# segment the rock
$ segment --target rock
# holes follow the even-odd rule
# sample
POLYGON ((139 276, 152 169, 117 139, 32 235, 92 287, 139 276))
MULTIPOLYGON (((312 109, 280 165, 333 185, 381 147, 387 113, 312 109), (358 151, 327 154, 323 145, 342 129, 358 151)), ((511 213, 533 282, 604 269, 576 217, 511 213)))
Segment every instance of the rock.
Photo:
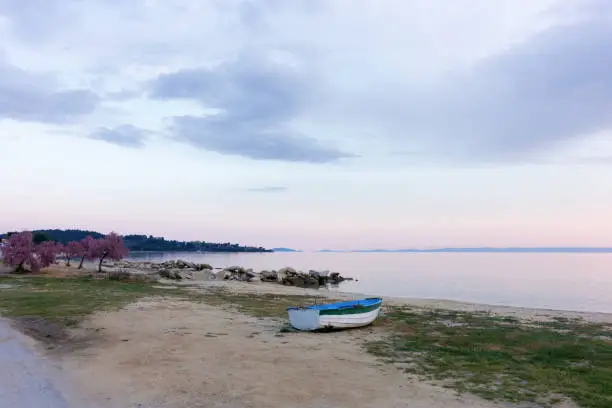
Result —
POLYGON ((329 282, 333 284, 337 284, 347 279, 341 276, 339 272, 331 272, 329 276, 329 282))
POLYGON ((212 271, 207 269, 202 269, 204 270, 197 270, 192 273, 192 278, 193 280, 204 281, 216 280, 216 275, 212 271))
POLYGON ((309 275, 314 278, 317 279, 319 286, 323 286, 327 284, 328 280, 329 270, 322 271, 310 270, 309 271, 309 275))
POLYGON ((231 266, 224 269, 220 272, 222 275, 224 280, 233 280, 249 282, 253 281, 257 276, 253 271, 253 269, 246 269, 242 267, 238 266, 231 266))
POLYGON ((286 285, 310 288, 316 288, 330 284, 334 284, 353 279, 344 277, 338 272, 310 270, 307 272, 299 271, 291 267, 285 267, 278 270, 264 270, 259 273, 254 272, 251 268, 247 269, 241 266, 235 265, 224 268, 214 268, 210 265, 204 263, 200 264, 178 259, 180 260, 170 260, 159 263, 147 261, 138 262, 132 261, 105 262, 103 265, 114 270, 124 276, 125 273, 149 280, 157 279, 160 277, 173 280, 233 280, 247 282, 261 281, 266 282, 274 282, 286 285))
POLYGON ((327 277, 329 275, 330 271, 328 270, 319 271, 313 270, 309 270, 309 274, 317 276, 327 277))
POLYGON ((293 276, 298 272, 293 268, 289 267, 285 267, 280 269, 277 273, 277 281, 280 283, 284 283, 286 278, 289 276, 293 276))
POLYGON ((172 260, 168 261, 166 261, 160 264, 159 266, 165 269, 171 269, 176 267, 176 261, 172 260))
POLYGON ((278 282, 278 275, 276 271, 274 270, 270 271, 266 270, 264 270, 260 272, 260 280, 264 282, 278 282))
POLYGON ((311 276, 307 274, 297 274, 288 276, 283 280, 282 284, 293 286, 307 288, 316 288, 320 287, 319 280, 315 277, 311 276))

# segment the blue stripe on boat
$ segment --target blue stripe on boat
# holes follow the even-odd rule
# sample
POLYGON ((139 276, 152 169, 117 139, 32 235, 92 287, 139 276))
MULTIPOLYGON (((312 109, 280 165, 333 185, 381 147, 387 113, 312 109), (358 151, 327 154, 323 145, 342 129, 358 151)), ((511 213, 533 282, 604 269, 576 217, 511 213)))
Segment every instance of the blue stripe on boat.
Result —
POLYGON ((348 308, 352 308, 356 306, 366 307, 370 307, 378 305, 382 303, 382 298, 367 298, 363 299, 350 301, 339 302, 327 304, 316 305, 312 305, 304 308, 294 307, 288 307, 287 310, 298 309, 307 309, 323 311, 326 310, 339 310, 348 308))

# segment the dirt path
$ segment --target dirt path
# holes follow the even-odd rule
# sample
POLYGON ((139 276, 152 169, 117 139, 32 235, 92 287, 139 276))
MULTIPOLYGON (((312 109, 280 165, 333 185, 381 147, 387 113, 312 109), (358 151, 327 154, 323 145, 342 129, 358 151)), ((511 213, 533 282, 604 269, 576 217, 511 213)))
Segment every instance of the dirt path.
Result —
POLYGON ((64 355, 62 364, 66 372, 70 373, 82 392, 88 394, 92 401, 105 406, 121 408, 133 407, 284 408, 363 408, 367 407, 454 408, 471 407, 490 408, 498 405, 469 396, 457 397, 453 391, 416 382, 412 382, 396 369, 382 364, 362 350, 360 345, 365 337, 374 335, 370 329, 324 334, 298 333, 279 333, 281 323, 272 320, 251 318, 203 304, 168 300, 149 300, 133 304, 120 311, 94 315, 87 325, 101 333, 101 338, 89 347, 64 355))

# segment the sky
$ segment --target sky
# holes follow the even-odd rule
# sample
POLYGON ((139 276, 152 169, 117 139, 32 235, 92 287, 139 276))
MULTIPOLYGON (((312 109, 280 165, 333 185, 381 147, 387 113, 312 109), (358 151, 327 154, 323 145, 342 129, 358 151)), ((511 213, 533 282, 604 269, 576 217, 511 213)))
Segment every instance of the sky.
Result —
POLYGON ((202 240, 305 249, 424 248, 443 246, 537 246, 570 245, 612 246, 612 23, 612 2, 606 0, 279 0, 0 0, 0 231, 43 228, 75 228, 149 234, 184 240, 202 240))

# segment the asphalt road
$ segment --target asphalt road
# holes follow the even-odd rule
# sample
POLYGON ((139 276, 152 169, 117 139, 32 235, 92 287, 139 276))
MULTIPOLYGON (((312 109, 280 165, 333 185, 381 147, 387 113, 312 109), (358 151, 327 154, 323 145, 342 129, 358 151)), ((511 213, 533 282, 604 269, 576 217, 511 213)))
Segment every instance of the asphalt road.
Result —
POLYGON ((59 379, 53 377, 53 369, 40 357, 35 352, 25 341, 23 335, 12 328, 6 320, 0 318, 0 408, 69 408, 67 401, 57 387, 59 379))

